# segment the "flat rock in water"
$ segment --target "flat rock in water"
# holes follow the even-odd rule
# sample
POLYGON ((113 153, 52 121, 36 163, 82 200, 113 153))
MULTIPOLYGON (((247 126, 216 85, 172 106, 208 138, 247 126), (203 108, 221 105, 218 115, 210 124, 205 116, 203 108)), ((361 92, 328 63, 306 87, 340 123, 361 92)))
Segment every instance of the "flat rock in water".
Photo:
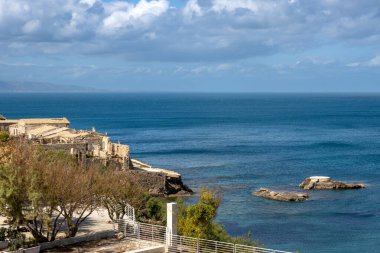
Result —
POLYGON ((338 181, 332 181, 330 177, 320 176, 314 176, 312 177, 306 178, 299 186, 299 187, 307 190, 318 189, 358 189, 365 188, 365 184, 359 184, 349 183, 338 181))
POLYGON ((257 196, 275 200, 279 201, 294 202, 299 202, 304 201, 309 198, 309 195, 305 193, 293 192, 280 192, 272 191, 268 189, 264 188, 260 188, 260 189, 253 193, 253 194, 257 196))

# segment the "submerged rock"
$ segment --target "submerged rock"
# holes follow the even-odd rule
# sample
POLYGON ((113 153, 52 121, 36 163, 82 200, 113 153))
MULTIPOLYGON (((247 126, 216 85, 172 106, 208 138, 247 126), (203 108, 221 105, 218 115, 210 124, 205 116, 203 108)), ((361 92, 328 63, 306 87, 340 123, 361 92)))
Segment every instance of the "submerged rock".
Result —
POLYGON ((322 176, 311 176, 313 177, 306 178, 299 186, 299 187, 307 190, 318 189, 358 189, 365 188, 365 184, 361 184, 347 183, 339 181, 332 181, 330 177, 322 176))
POLYGON ((305 193, 293 192, 280 192, 272 191, 268 189, 264 188, 260 188, 260 189, 253 193, 253 194, 257 196, 266 198, 280 201, 295 202, 299 202, 304 201, 309 198, 309 195, 305 193))

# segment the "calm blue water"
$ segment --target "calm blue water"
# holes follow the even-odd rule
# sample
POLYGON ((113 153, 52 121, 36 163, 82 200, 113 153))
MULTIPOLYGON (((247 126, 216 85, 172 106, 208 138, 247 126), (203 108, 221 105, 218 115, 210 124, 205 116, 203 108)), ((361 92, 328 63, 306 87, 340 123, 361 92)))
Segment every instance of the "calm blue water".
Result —
POLYGON ((2 94, 0 98, 0 113, 10 118, 45 117, 69 117, 73 128, 88 129, 95 125, 99 132, 106 132, 116 141, 130 144, 133 157, 149 162, 155 166, 175 169, 182 173, 186 183, 192 187, 209 186, 220 190, 224 196, 217 220, 224 224, 228 231, 235 235, 251 231, 255 237, 268 247, 285 250, 299 250, 303 252, 380 252, 380 95, 293 95, 213 94, 102 94, 32 95, 20 94, 16 95, 2 94), (364 182, 370 186, 366 190, 311 192, 312 200, 302 203, 281 203, 251 196, 252 191, 260 187, 268 187, 276 189, 297 190, 297 185, 305 178, 312 175, 327 175, 339 180, 364 182))

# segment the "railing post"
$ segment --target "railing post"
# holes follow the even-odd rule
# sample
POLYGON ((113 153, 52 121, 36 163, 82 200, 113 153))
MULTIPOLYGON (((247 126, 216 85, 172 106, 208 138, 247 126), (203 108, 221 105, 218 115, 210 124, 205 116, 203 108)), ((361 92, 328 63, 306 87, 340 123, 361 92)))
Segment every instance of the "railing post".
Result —
POLYGON ((168 203, 167 206, 167 227, 169 228, 169 232, 172 234, 177 235, 177 216, 178 210, 177 203, 173 202, 174 203, 168 203))
POLYGON ((141 233, 140 229, 140 225, 141 224, 137 223, 137 239, 140 240, 140 233, 141 233))
POLYGON ((167 246, 171 246, 172 244, 172 236, 170 232, 168 227, 166 227, 165 238, 166 236, 166 244, 167 246))
POLYGON ((179 249, 180 253, 182 253, 182 237, 181 236, 179 237, 180 241, 180 251, 179 249))
POLYGON ((200 251, 199 237, 198 239, 197 237, 197 251, 195 252, 199 253, 200 251))
POLYGON ((173 202, 174 203, 167 203, 167 233, 167 245, 172 245, 172 239, 173 235, 177 235, 177 216, 178 210, 177 203, 173 202))
POLYGON ((123 227, 123 232, 125 238, 127 234, 127 225, 125 221, 123 220, 120 221, 123 227))
POLYGON ((152 237, 152 242, 154 242, 154 228, 152 224, 151 229, 152 227, 151 231, 152 237))

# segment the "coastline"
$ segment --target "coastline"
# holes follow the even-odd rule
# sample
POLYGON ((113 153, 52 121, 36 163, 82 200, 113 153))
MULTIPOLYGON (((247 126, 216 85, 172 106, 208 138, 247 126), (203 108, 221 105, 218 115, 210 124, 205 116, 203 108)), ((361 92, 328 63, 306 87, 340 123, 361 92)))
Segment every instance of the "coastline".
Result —
MULTIPOLYGON (((114 141, 130 145, 132 151, 131 156, 161 168, 175 168, 183 177, 184 182, 197 192, 201 186, 222 190, 223 200, 216 220, 223 224, 230 234, 237 235, 251 231, 253 236, 270 248, 316 253, 330 249, 325 245, 332 244, 345 251, 355 253, 359 249, 374 250, 375 238, 380 230, 376 206, 380 205, 378 194, 380 187, 378 171, 379 158, 378 125, 380 125, 379 96, 314 95, 260 95, 250 94, 240 95, 232 94, 207 96, 175 95, 170 96, 114 94, 110 95, 43 95, 34 97, 23 95, 3 96, 0 102, 2 112, 12 118, 68 115, 76 129, 90 129, 95 124, 99 132, 108 132, 114 141), (327 175, 346 182, 365 182, 369 187, 362 191, 340 192, 313 191, 313 200, 296 205, 255 198, 249 193, 261 187, 290 191, 299 189, 298 184, 310 175, 327 175), (311 230, 314 240, 310 239, 311 230)), ((191 196, 186 202, 193 203, 191 196)))

